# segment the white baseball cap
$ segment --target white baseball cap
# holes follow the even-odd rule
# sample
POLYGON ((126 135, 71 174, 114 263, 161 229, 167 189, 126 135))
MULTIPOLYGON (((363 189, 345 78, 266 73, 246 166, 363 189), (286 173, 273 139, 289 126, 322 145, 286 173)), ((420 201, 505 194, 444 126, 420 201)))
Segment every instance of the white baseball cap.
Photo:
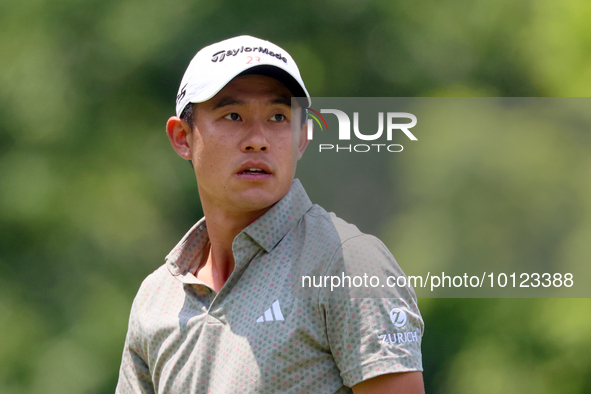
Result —
POLYGON ((250 36, 244 35, 225 40, 208 46, 200 50, 191 61, 183 77, 176 99, 176 114, 180 117, 183 110, 188 103, 198 103, 206 101, 213 97, 233 79, 240 74, 260 74, 272 77, 282 82, 291 92, 296 97, 307 97, 307 106, 311 106, 311 99, 302 79, 298 68, 292 57, 284 50, 271 42, 250 36))

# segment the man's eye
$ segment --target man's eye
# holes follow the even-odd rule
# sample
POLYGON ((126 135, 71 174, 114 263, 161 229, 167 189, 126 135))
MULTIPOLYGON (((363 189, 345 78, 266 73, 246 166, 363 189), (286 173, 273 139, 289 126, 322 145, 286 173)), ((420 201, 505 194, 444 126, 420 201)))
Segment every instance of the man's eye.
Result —
POLYGON ((236 113, 231 113, 225 116, 224 117, 224 118, 229 120, 236 121, 241 119, 240 115, 236 113))
POLYGON ((275 114, 269 119, 272 121, 276 122, 280 122, 286 120, 286 119, 285 115, 281 114, 275 114))

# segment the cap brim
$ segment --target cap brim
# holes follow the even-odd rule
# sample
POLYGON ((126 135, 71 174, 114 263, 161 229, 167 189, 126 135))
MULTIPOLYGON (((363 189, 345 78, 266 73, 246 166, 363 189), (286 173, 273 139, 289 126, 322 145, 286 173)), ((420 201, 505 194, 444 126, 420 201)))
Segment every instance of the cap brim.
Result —
POLYGON ((294 97, 303 98, 306 100, 299 99, 298 102, 302 107, 307 107, 311 104, 307 93, 298 81, 288 72, 278 67, 271 65, 257 65, 245 70, 236 76, 253 74, 269 76, 283 83, 290 91, 294 97))
POLYGON ((299 97, 306 98, 304 102, 300 102, 304 100, 297 100, 303 108, 311 106, 311 101, 308 93, 297 80, 288 72, 274 65, 265 64, 263 65, 255 65, 244 69, 235 75, 228 79, 219 79, 211 84, 206 88, 200 91, 197 95, 188 98, 187 103, 200 103, 209 100, 222 90, 228 83, 238 76, 250 74, 257 74, 269 76, 278 80, 286 86, 295 97, 299 97))

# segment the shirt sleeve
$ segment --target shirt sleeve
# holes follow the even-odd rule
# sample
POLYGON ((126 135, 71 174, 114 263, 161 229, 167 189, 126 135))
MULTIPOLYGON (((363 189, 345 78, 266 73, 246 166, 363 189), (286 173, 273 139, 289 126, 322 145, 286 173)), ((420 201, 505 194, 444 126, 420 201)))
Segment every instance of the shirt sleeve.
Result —
POLYGON ((141 344, 139 325, 137 317, 137 298, 131 310, 128 331, 124 347, 118 382, 116 390, 116 394, 151 394, 155 393, 150 370, 143 352, 141 344))
POLYGON ((386 247, 375 237, 363 234, 343 242, 341 250, 336 252, 326 272, 331 278, 338 277, 342 283, 339 289, 327 289, 320 295, 319 306, 324 313, 327 334, 331 351, 341 374, 344 384, 350 387, 358 383, 382 374, 415 371, 422 371, 421 342, 424 329, 424 324, 418 308, 415 292, 410 286, 397 287, 392 284, 397 283, 402 284, 406 277, 386 247))

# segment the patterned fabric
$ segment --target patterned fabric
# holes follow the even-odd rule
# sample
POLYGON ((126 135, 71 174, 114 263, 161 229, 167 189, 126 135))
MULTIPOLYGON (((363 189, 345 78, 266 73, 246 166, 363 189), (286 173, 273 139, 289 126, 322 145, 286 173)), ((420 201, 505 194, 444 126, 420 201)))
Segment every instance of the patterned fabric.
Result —
POLYGON ((350 287, 333 292, 324 287, 302 285, 302 276, 353 276, 368 271, 381 277, 404 275, 387 249, 377 238, 362 233, 355 227, 312 204, 298 180, 294 180, 290 192, 272 208, 240 233, 233 241, 235 269, 220 291, 216 293, 192 274, 201 260, 201 254, 208 241, 205 219, 200 220, 168 255, 165 263, 144 281, 133 303, 117 389, 118 394, 135 393, 352 393, 350 387, 369 378, 388 373, 422 370, 420 344, 423 332, 423 323, 412 288, 401 288, 392 298, 357 298, 350 287))

